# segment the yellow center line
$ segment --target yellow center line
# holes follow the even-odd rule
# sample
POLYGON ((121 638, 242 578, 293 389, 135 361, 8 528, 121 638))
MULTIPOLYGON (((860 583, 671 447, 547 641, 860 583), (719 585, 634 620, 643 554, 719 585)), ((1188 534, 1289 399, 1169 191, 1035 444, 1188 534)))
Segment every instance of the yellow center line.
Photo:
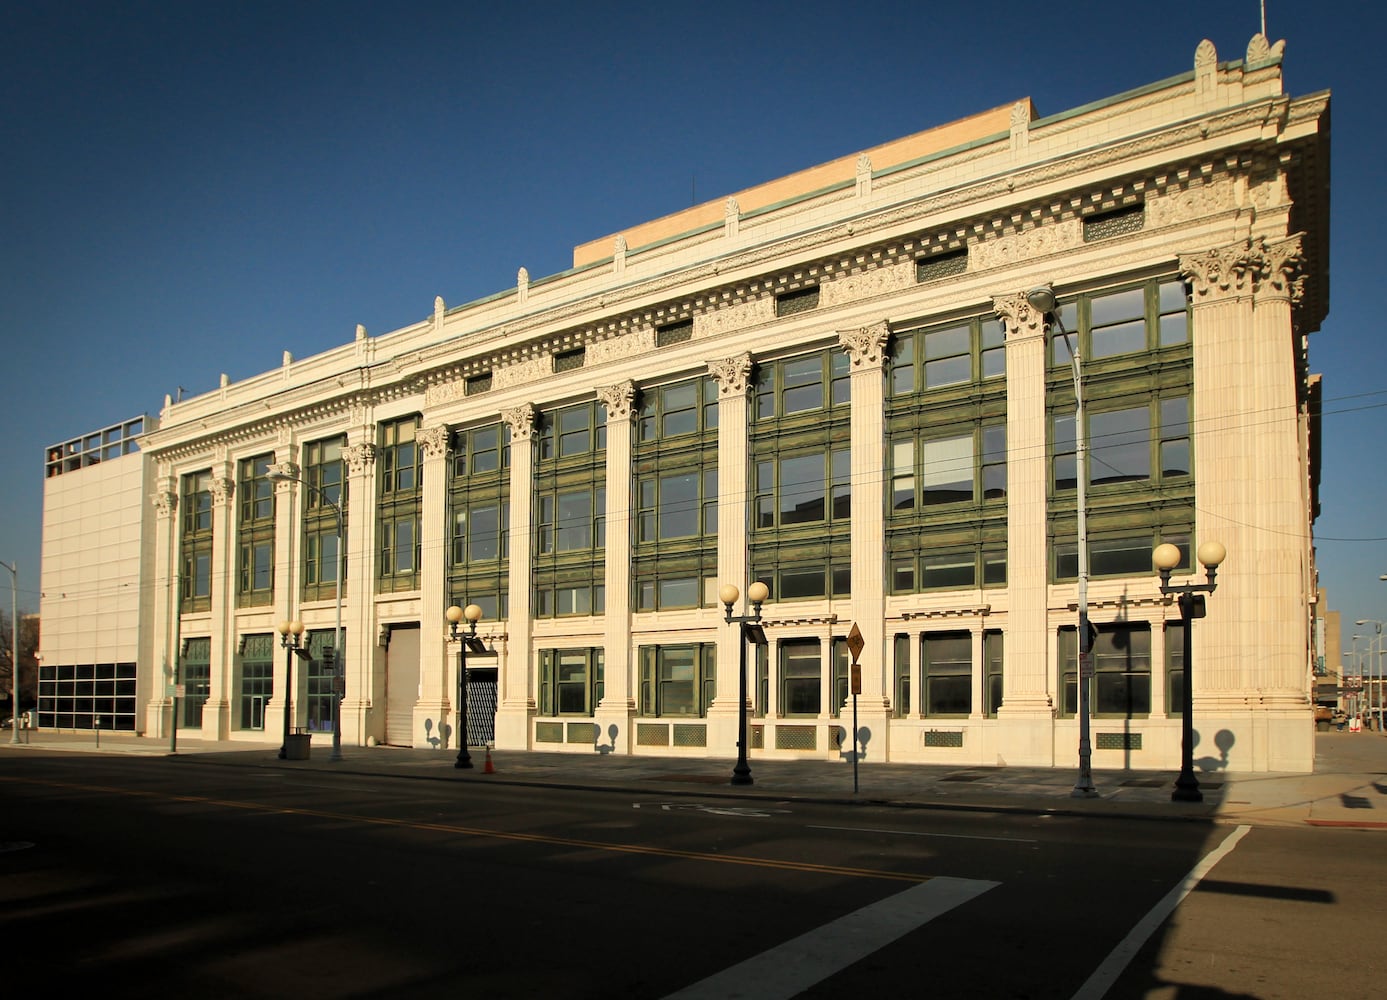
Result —
POLYGON ((269 805, 262 803, 31 778, 0 776, 0 782, 14 782, 78 791, 115 794, 258 812, 275 815, 293 815, 330 820, 462 835, 480 838, 594 850, 605 852, 748 866, 786 871, 920 883, 929 881, 931 876, 873 869, 688 850, 637 844, 608 843, 554 835, 497 830, 443 823, 343 813, 301 807, 269 805))

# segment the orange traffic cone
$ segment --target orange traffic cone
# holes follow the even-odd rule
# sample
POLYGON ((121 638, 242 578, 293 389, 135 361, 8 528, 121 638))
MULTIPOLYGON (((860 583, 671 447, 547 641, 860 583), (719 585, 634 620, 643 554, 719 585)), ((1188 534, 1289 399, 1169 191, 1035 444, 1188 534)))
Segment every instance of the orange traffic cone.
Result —
POLYGON ((492 774, 496 772, 493 764, 489 745, 486 749, 485 760, 483 772, 485 774, 492 774))

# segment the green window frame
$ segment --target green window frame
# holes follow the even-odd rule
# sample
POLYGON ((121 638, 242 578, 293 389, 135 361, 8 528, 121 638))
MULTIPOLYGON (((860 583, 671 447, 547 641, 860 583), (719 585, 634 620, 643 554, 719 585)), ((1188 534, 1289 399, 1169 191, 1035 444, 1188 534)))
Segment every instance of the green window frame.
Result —
POLYGON ((817 717, 822 713, 822 653, 820 640, 815 639, 791 639, 782 641, 778 647, 779 701, 779 715, 786 718, 817 717))
POLYGON ((184 613, 210 610, 212 587, 211 571, 213 538, 212 496, 211 491, 212 474, 209 469, 184 475, 181 481, 181 493, 182 529, 180 541, 180 610, 184 613))
POLYGON ((241 460, 238 464, 237 492, 239 516, 238 533, 238 570, 237 605, 243 607, 267 605, 273 600, 274 576, 275 507, 274 483, 266 475, 275 457, 268 453, 241 460))
POLYGON ((383 423, 379 429, 377 535, 377 554, 376 577, 380 592, 396 592, 418 589, 421 564, 420 527, 422 516, 423 474, 422 454, 416 438, 422 417, 415 415, 383 423))
MULTIPOLYGON (((337 690, 337 677, 345 677, 345 665, 341 656, 333 657, 334 662, 329 663, 324 651, 333 647, 336 634, 335 629, 309 631, 305 645, 311 657, 306 670, 306 699, 305 704, 307 727, 310 731, 331 732, 333 720, 333 700, 339 697, 337 690)), ((342 629, 342 650, 347 649, 346 628, 342 629)))
POLYGON ((753 415, 755 421, 782 419, 805 414, 812 414, 847 406, 850 401, 850 358, 841 350, 826 350, 821 352, 768 362, 758 366, 753 393, 753 415))
POLYGON ((421 419, 417 414, 403 419, 382 423, 380 431, 380 452, 378 462, 378 481, 382 498, 404 494, 411 496, 420 493, 422 486, 422 466, 420 450, 416 438, 421 419))
POLYGON ((1004 687, 1004 633, 1000 630, 986 630, 984 634, 984 675, 983 696, 984 700, 983 713, 987 718, 996 718, 999 710, 1003 703, 1004 687))
POLYGON ((925 717, 967 717, 972 711, 972 636, 968 631, 926 632, 921 637, 922 710, 925 717))
POLYGON ((1166 702, 1166 715, 1172 717, 1184 717, 1184 686, 1185 682, 1184 653, 1183 647, 1185 623, 1181 621, 1167 621, 1164 625, 1166 702))
POLYGON ((449 468, 448 501, 450 513, 450 536, 448 582, 452 604, 462 607, 475 602, 489 621, 508 617, 511 441, 509 426, 502 421, 453 431, 449 468))
POLYGON ((265 727, 265 710, 273 693, 274 637, 271 633, 245 635, 242 640, 243 648, 240 661, 239 704, 239 729, 245 731, 263 731, 265 727))
MULTIPOLYGON (((1088 680, 1090 687, 1090 704, 1095 718, 1144 718, 1149 716, 1151 700, 1151 628, 1147 622, 1119 623, 1093 623, 1095 630, 1093 649, 1094 666, 1093 677, 1088 680)), ((1058 636, 1062 717, 1071 718, 1076 714, 1078 699, 1078 647, 1076 626, 1065 626, 1060 629, 1058 636)))
POLYGON ((210 696, 210 675, 211 641, 210 636, 185 639, 184 652, 179 666, 178 679, 183 685, 182 710, 179 727, 183 729, 197 729, 201 727, 204 707, 210 696))
POLYGON ((537 458, 539 462, 592 460, 594 456, 606 452, 606 406, 599 400, 541 412, 536 433, 537 441, 537 458))
POLYGON ((340 555, 347 543, 349 500, 345 472, 346 436, 341 436, 305 443, 303 453, 303 479, 315 489, 304 489, 302 599, 307 600, 328 600, 337 597, 338 575, 345 576, 346 566, 340 555), (337 517, 331 503, 338 503, 342 510, 342 539, 337 538, 337 517))
POLYGON ((992 379, 1004 379, 1006 373, 1005 356, 1005 325, 994 316, 977 316, 950 323, 896 332, 892 337, 888 385, 891 398, 909 397, 963 387, 980 386, 992 379))
POLYGON ((603 696, 604 649, 600 648, 580 648, 576 649, 543 649, 539 651, 538 709, 540 715, 554 717, 592 717, 603 696))
POLYGON ((911 711, 912 673, 910 651, 910 638, 908 634, 899 633, 893 636, 892 651, 894 683, 893 690, 892 715, 896 718, 907 718, 911 711))
POLYGON ((639 708, 641 716, 652 718, 705 718, 716 693, 717 646, 713 643, 642 646, 639 650, 641 677, 639 708))

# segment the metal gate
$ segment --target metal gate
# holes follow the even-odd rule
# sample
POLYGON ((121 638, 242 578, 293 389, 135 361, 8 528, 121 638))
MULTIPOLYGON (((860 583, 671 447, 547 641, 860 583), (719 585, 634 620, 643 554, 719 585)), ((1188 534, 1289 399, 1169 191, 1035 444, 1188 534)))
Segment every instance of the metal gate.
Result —
POLYGON ((468 703, 468 746, 483 746, 491 744, 495 737, 495 720, 498 698, 497 670, 493 668, 469 669, 467 689, 468 703))

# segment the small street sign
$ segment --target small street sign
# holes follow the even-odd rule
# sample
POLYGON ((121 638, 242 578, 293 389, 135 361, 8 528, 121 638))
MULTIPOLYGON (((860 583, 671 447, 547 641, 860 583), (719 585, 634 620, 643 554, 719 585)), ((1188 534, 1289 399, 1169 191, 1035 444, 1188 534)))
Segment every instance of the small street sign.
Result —
POLYGON ((1085 679, 1093 678, 1094 674, 1094 660, 1092 652, 1087 652, 1080 655, 1080 676, 1085 679))
POLYGON ((846 640, 846 644, 852 656, 854 663, 858 660, 865 646, 865 642, 858 626, 854 623, 846 640))

